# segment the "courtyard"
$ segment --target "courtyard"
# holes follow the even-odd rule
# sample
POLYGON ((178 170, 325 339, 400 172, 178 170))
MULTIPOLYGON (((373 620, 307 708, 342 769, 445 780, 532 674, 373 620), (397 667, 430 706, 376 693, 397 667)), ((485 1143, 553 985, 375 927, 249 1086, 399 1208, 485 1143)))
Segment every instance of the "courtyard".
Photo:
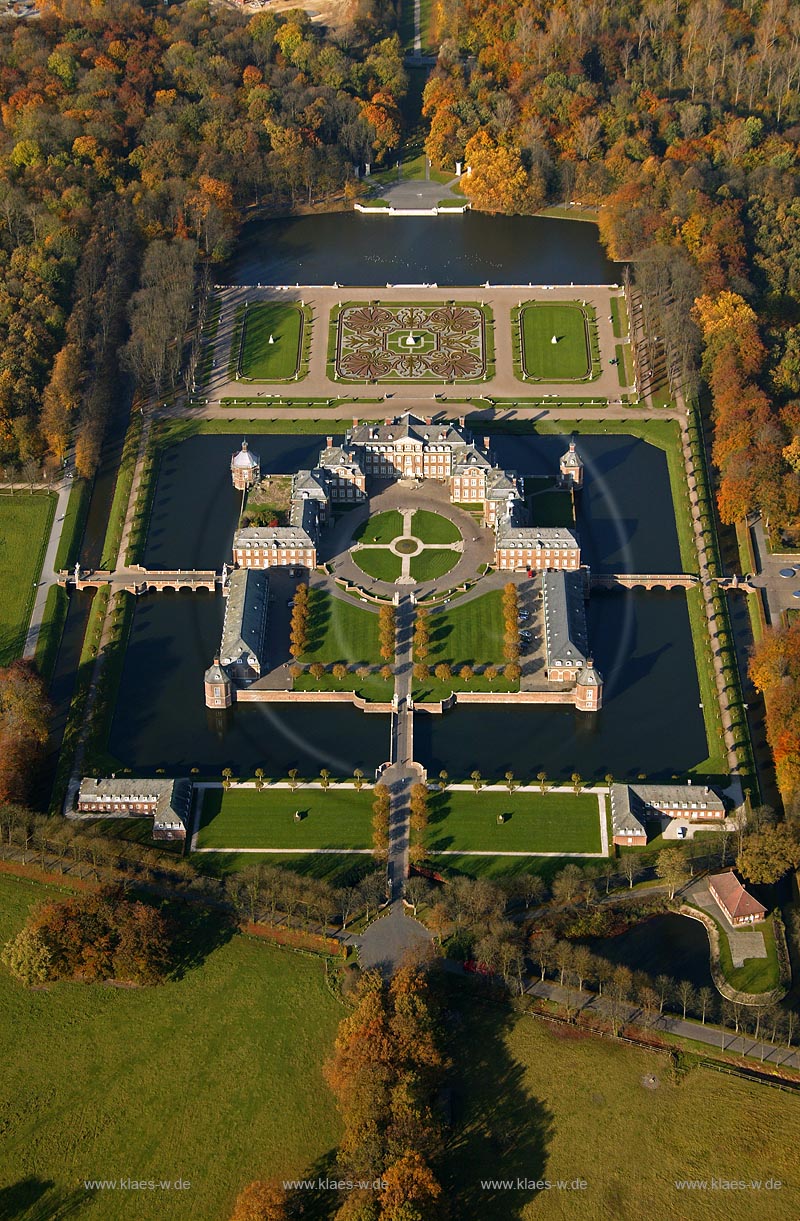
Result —
POLYGON ((377 580, 406 584, 435 580, 449 573, 458 562, 463 551, 463 537, 457 526, 445 516, 426 510, 387 510, 370 517, 354 535, 356 541, 351 551, 352 560, 363 572, 377 580))

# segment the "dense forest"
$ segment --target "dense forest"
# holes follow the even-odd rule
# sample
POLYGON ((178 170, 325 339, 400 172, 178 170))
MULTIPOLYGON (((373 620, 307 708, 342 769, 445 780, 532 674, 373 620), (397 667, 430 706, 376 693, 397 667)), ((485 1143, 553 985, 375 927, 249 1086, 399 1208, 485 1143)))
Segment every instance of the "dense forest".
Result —
POLYGON ((180 6, 145 8, 125 0, 45 2, 41 20, 2 23, 0 40, 0 464, 63 458, 74 435, 78 473, 91 474, 96 467, 121 346, 124 363, 145 386, 173 381, 180 366, 182 329, 189 317, 198 263, 224 259, 248 209, 261 205, 280 212, 354 191, 357 182, 354 167, 397 146, 400 138, 399 103, 407 83, 397 36, 385 36, 377 17, 357 15, 337 39, 326 37, 303 13, 246 15, 199 0, 180 6))
POLYGON ((424 111, 431 124, 426 148, 435 164, 451 166, 461 157, 472 169, 463 186, 476 207, 497 212, 531 212, 552 201, 574 201, 599 208, 600 232, 612 258, 633 261, 653 332, 661 336, 675 379, 689 398, 698 394, 700 368, 713 393, 715 462, 720 474, 719 505, 722 522, 731 523, 759 508, 777 530, 792 522, 800 510, 800 404, 800 239, 800 6, 781 0, 725 0, 569 1, 557 5, 506 0, 436 0, 436 24, 443 43, 438 65, 425 90, 424 111))

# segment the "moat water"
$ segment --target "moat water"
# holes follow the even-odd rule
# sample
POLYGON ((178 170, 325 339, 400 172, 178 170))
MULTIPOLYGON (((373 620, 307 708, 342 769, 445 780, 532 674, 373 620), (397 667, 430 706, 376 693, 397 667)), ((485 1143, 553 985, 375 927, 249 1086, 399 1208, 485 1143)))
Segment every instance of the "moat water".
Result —
MULTIPOLYGON (((567 777, 576 769, 586 777, 607 774, 669 778, 701 763, 708 755, 685 598, 681 592, 595 593, 588 609, 593 651, 606 680, 604 709, 597 717, 577 713, 570 706, 459 708, 444 717, 421 713, 415 717, 415 757, 435 773, 443 768, 456 777, 478 768, 487 778, 512 768, 520 778, 544 769, 552 778, 567 777)), ((152 597, 137 604, 109 746, 122 763, 140 770, 161 767, 179 774, 189 767, 246 769, 261 766, 270 774, 284 774, 292 766, 313 774, 323 767, 344 775, 357 766, 369 771, 388 757, 388 719, 344 706, 240 706, 224 721, 209 719, 202 700, 202 676, 218 645, 224 605, 222 597, 183 594, 152 597)), ((628 435, 587 435, 581 439, 588 483, 579 503, 579 526, 585 554, 594 571, 679 571, 680 559, 665 453, 628 435)), ((168 449, 162 457, 144 560, 149 567, 217 567, 229 553, 241 501, 230 485, 228 461, 242 434, 199 435, 168 449)), ((496 436, 491 441, 498 461, 526 476, 551 474, 566 443, 562 436, 496 436)), ((325 439, 324 435, 261 435, 250 438, 265 473, 284 473, 312 464, 325 439)))
MULTIPOLYGON (((584 556, 594 571, 677 572, 681 570, 679 545, 672 504, 666 455, 662 450, 628 435, 588 435, 580 437, 580 450, 586 464, 586 486, 579 498, 578 523, 584 556)), ((239 433, 198 435, 165 451, 160 466, 144 561, 148 567, 217 567, 228 556, 241 500, 230 484, 229 458, 247 432, 245 427, 239 433)), ((490 439, 496 462, 527 477, 552 475, 565 448, 566 436, 513 436, 498 434, 490 439)), ((251 435, 251 447, 258 453, 263 473, 285 473, 313 465, 325 441, 325 435, 251 435)))
POLYGON ((478 213, 434 218, 416 217, 376 217, 350 212, 251 222, 244 230, 234 257, 220 272, 220 282, 242 284, 340 284, 358 286, 422 283, 459 286, 485 284, 563 284, 588 285, 620 282, 622 267, 606 258, 593 224, 543 217, 495 217, 478 213))

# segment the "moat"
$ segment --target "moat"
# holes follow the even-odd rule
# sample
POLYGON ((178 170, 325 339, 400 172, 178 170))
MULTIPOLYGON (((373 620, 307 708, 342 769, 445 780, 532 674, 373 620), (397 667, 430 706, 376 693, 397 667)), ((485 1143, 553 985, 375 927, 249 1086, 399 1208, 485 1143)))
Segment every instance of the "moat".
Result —
MULTIPOLYGON (((443 768, 455 776, 479 769, 486 777, 511 769, 522 778, 544 768, 553 779, 571 774, 670 777, 701 765, 708 754, 685 597, 681 592, 597 593, 590 602, 589 625, 597 662, 607 681, 603 713, 585 717, 566 707, 463 707, 443 716, 419 712, 415 717, 415 757, 434 774, 443 768)), ((137 604, 109 746, 119 761, 140 771, 160 767, 179 775, 194 767, 212 775, 225 765, 243 771, 260 766, 274 776, 296 767, 308 774, 325 767, 337 774, 373 769, 388 758, 388 718, 342 705, 242 705, 226 718, 208 716, 200 695, 202 675, 218 641, 225 601, 220 597, 184 594, 154 596, 137 604)), ((586 435, 580 439, 590 477, 579 502, 578 524, 592 571, 680 571, 680 559, 665 453, 629 435, 586 435)), ((231 486, 228 465, 239 434, 198 435, 166 450, 161 462, 144 562, 151 567, 213 567, 229 552, 241 499, 231 486)), ((495 436, 491 442, 498 459, 532 478, 547 474, 564 446, 563 436, 495 436)), ((256 438, 263 470, 275 473, 309 464, 325 438, 321 436, 266 434, 256 438)))

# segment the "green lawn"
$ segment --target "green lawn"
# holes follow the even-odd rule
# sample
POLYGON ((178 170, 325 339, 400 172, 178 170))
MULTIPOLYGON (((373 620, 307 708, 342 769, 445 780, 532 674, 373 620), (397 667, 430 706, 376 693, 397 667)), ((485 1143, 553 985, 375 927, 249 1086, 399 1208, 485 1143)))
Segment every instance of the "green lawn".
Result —
MULTIPOLYGON (((442 663, 448 663, 454 671, 465 665, 476 666, 503 665, 503 638, 502 591, 492 591, 468 602, 432 612, 430 619, 430 647, 426 663, 433 668, 442 663)), ((438 701, 445 698, 453 691, 487 691, 506 692, 518 689, 518 683, 512 684, 501 675, 492 682, 477 674, 469 681, 456 677, 443 682, 432 675, 422 683, 415 681, 413 694, 416 701, 438 701)))
POLYGON ((358 567, 368 575, 376 579, 393 582, 401 575, 402 567, 401 558, 386 548, 382 547, 367 548, 351 551, 352 558, 358 567))
POLYGON ((323 590, 314 589, 310 591, 309 648, 300 660, 305 663, 320 661, 326 664, 341 662, 348 663, 380 664, 378 633, 378 614, 353 603, 334 596, 323 590))
POLYGON ((352 692, 369 701, 380 703, 391 701, 394 689, 393 679, 383 679, 378 671, 374 671, 362 678, 351 668, 343 679, 336 678, 329 670, 318 679, 307 673, 302 674, 293 680, 293 691, 339 691, 352 692))
POLYGON ((522 370, 528 377, 548 381, 575 381, 589 377, 592 371, 591 353, 587 344, 585 313, 580 305, 568 303, 531 303, 523 306, 520 313, 520 325, 522 340, 522 370), (552 344, 554 334, 559 342, 552 344))
MULTIPOLYGON (((326 986, 321 962, 237 935, 230 938, 214 916, 196 911, 194 929, 187 928, 193 950, 180 977, 158 988, 121 988, 61 983, 39 991, 26 990, 0 968, 0 1022, 4 1052, 0 1106, 4 1118, 0 1168, 4 1216, 101 1218, 105 1221, 195 1221, 229 1217, 237 1192, 252 1179, 300 1175, 334 1149, 341 1131, 333 1098, 323 1081, 321 1066, 331 1047, 343 1010, 326 986), (82 1180, 121 1178, 189 1180, 191 1189, 170 1192, 168 1203, 162 1191, 107 1191, 92 1199, 82 1180)), ((0 875, 0 943, 20 929, 30 905, 58 896, 52 889, 0 875)))
POLYGON ((300 369, 304 328, 304 313, 298 305, 256 303, 248 306, 242 321, 238 375, 242 378, 255 381, 270 382, 292 379, 300 369), (268 343, 271 335, 275 343, 268 343))
POLYGON ((455 1067, 448 1082, 455 1100, 452 1128, 440 1180, 456 1216, 491 1221, 589 1221, 657 1218, 661 1221, 780 1221, 800 1215, 800 1193, 796 1165, 797 1099, 792 1095, 700 1067, 674 1073, 667 1056, 586 1035, 514 1012, 509 1005, 482 1000, 480 983, 450 978, 448 982, 449 1052, 455 1067), (782 1189, 677 1191, 675 1181, 714 1177, 743 1181, 780 1179, 782 1189), (499 1178, 583 1180, 587 1187, 576 1190, 486 1190, 480 1180, 499 1178), (620 1157, 608 1156, 610 1138, 619 1148, 637 1151, 620 1157))
POLYGON ((306 853, 298 855, 291 853, 221 852, 196 854, 189 858, 196 871, 206 876, 223 877, 258 864, 264 864, 281 868, 303 876, 325 879, 335 886, 354 885, 377 867, 373 856, 360 853, 306 853))
POLYGON ((359 793, 354 790, 276 789, 238 789, 234 787, 227 791, 220 789, 205 790, 197 847, 204 848, 336 848, 342 850, 369 848, 371 844, 372 790, 365 788, 359 793), (297 810, 303 814, 301 821, 295 822, 294 815, 297 810))
POLYGON ((413 515, 411 521, 411 534, 425 544, 447 544, 460 542, 462 538, 461 533, 453 522, 439 514, 424 510, 416 510, 413 515))
POLYGON ((424 550, 410 560, 410 576, 418 581, 423 581, 435 579, 444 575, 454 567, 460 558, 460 553, 450 548, 424 550))
POLYGON ((728 772, 727 752, 724 743, 718 693, 714 669, 712 652, 704 606, 702 589, 697 585, 686 590, 686 600, 692 634, 693 645, 705 725, 709 756, 693 770, 700 774, 722 776, 728 772))
POLYGON ((457 605, 432 613, 430 617, 431 635, 429 662, 433 665, 446 661, 452 665, 503 664, 503 639, 504 633, 501 591, 497 590, 483 595, 461 605, 457 605))
POLYGON ((627 307, 624 296, 611 298, 611 310, 613 334, 615 338, 622 339, 627 335, 629 326, 627 311, 627 307))
POLYGON ((354 540, 363 543, 387 544, 403 534, 403 519, 401 513, 395 509, 371 516, 358 527, 353 536, 354 540))
POLYGON ((57 499, 53 494, 18 492, 14 495, 0 495, 0 665, 5 665, 22 654, 57 499))
POLYGON ((599 809, 596 796, 589 794, 557 793, 464 792, 451 789, 432 797, 425 843, 431 855, 446 851, 517 852, 601 852, 599 809), (502 826, 497 820, 500 813, 508 816, 502 826))
MULTIPOLYGON (((740 991, 750 993, 760 993, 767 992, 777 987, 780 981, 780 976, 772 917, 768 916, 766 920, 754 928, 763 933, 767 954, 767 958, 745 958, 741 967, 734 967, 728 939, 718 920, 721 966, 726 979, 731 986, 740 991)), ((706 912, 714 918, 713 913, 706 912)))

